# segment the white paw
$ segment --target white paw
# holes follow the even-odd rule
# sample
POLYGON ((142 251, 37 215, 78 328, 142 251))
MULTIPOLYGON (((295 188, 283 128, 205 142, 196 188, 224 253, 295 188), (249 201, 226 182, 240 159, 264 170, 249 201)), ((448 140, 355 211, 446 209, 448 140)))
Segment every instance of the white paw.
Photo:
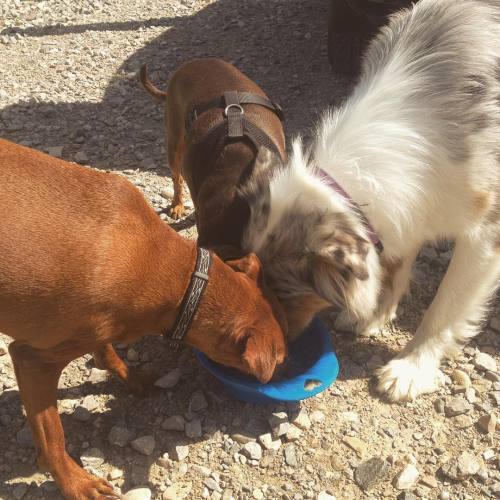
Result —
POLYGON ((413 400, 421 394, 433 392, 437 390, 444 382, 444 376, 438 368, 437 364, 434 358, 428 356, 422 357, 409 356, 404 358, 394 359, 383 367, 377 370, 376 375, 378 379, 377 387, 378 391, 386 395, 389 400, 394 402, 399 401, 413 400))

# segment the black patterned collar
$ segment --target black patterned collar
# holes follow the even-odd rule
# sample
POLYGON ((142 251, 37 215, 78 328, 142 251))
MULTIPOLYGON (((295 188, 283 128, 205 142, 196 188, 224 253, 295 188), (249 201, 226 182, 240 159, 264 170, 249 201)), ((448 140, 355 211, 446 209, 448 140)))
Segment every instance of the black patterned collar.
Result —
POLYGON ((197 255, 196 266, 191 278, 188 288, 181 303, 180 312, 175 321, 173 328, 168 330, 163 333, 163 337, 168 340, 172 349, 177 350, 188 331, 191 325, 207 286, 209 279, 208 275, 211 262, 210 252, 203 248, 197 246, 197 255))

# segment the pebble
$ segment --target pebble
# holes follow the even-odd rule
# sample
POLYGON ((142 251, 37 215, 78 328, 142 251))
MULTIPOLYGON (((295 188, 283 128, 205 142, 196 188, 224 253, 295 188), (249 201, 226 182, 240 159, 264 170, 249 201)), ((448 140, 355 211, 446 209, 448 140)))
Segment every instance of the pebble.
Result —
POLYGON ((0 356, 7 354, 8 350, 8 348, 6 344, 3 340, 0 339, 0 356))
POLYGON ((452 458, 443 465, 442 470, 445 475, 455 481, 462 481, 472 476, 478 472, 480 468, 480 465, 475 456, 468 452, 464 452, 457 458, 452 458))
POLYGON ((275 440, 273 440, 271 433, 266 433, 259 436, 258 440, 263 447, 268 450, 277 450, 279 449, 281 445, 281 441, 279 438, 275 440))
POLYGON ((432 489, 437 488, 439 485, 435 477, 430 475, 425 475, 421 477, 420 481, 423 485, 428 487, 432 489))
POLYGON ((80 457, 81 462, 84 467, 90 467, 95 468, 101 466, 104 462, 105 457, 103 453, 100 449, 96 448, 91 448, 85 451, 80 457))
POLYGON ((459 395, 458 397, 453 397, 448 400, 445 405, 444 411, 446 416, 449 417, 460 415, 469 412, 472 408, 469 402, 459 395))
POLYGON ((437 413, 442 414, 444 413, 445 409, 445 404, 444 400, 440 399, 438 399, 434 401, 434 406, 437 413))
POLYGON ((464 371, 457 369, 456 369, 452 372, 451 377, 452 379, 455 384, 462 387, 467 388, 471 386, 471 381, 469 375, 464 371))
POLYGON ((473 418, 468 415, 459 415, 455 417, 452 417, 452 420, 455 426, 459 429, 463 429, 471 427, 474 423, 473 418))
POLYGON ((202 428, 201 419, 194 419, 185 423, 185 435, 190 438, 198 438, 202 437, 202 428))
POLYGON ((353 436, 345 436, 342 441, 345 444, 355 451, 362 459, 366 453, 367 445, 365 442, 358 438, 353 436))
POLYGON ((495 432, 497 424, 497 418, 495 413, 492 413, 481 416, 478 421, 478 424, 482 430, 490 434, 492 434, 495 432))
POLYGON ((475 355, 474 362, 475 367, 481 370, 490 371, 496 372, 497 368, 497 364, 496 361, 493 357, 488 354, 480 352, 475 355))
POLYGON ((260 489, 257 488, 253 490, 252 495, 255 500, 263 500, 264 498, 264 494, 261 489, 260 489))
POLYGON ((97 384, 105 382, 108 380, 108 371, 106 370, 101 370, 97 368, 92 368, 90 373, 89 380, 92 383, 97 384))
POLYGON ((110 431, 108 435, 108 440, 111 445, 115 445, 121 447, 125 447, 134 437, 134 433, 128 429, 120 426, 113 426, 110 431))
POLYGON ((324 421, 325 420, 325 416, 324 413, 318 410, 315 411, 310 414, 310 421, 311 419, 312 423, 320 423, 324 421))
POLYGON ((164 492, 162 496, 162 500, 181 500, 188 497, 190 495, 192 488, 192 484, 193 483, 189 482, 184 484, 177 484, 175 483, 169 486, 164 492))
POLYGON ((298 428, 293 425, 291 425, 287 432, 285 436, 288 441, 294 441, 298 440, 301 436, 302 435, 302 431, 298 428))
POLYGON ((325 491, 320 491, 316 497, 316 500, 336 500, 336 496, 332 495, 325 491))
POLYGON ((113 468, 108 474, 108 479, 110 479, 112 481, 122 478, 124 474, 123 471, 117 468, 113 468))
POLYGON ((354 473, 354 478, 357 484, 364 490, 369 490, 388 478, 389 466, 386 460, 384 460, 380 457, 373 457, 358 465, 354 473))
POLYGON ((285 460, 286 464, 292 467, 296 467, 298 464, 295 447, 292 443, 290 443, 284 446, 284 452, 285 460))
POLYGON ((202 391, 200 390, 195 392, 194 392, 191 398, 189 405, 189 412, 192 413, 200 412, 208 407, 208 404, 206 399, 202 391))
POLYGON ((88 410, 89 412, 93 412, 95 410, 99 407, 99 402, 96 396, 94 395, 89 395, 85 396, 82 402, 81 406, 88 410))
POLYGON ((278 412, 271 415, 268 420, 271 430, 273 437, 277 438, 284 435, 288 432, 290 425, 287 414, 284 412, 278 412))
POLYGON ((144 455, 149 456, 153 451, 156 445, 154 436, 150 435, 146 435, 135 439, 130 443, 132 448, 136 451, 144 455))
POLYGON ((163 389, 170 389, 174 387, 179 381, 181 376, 181 371, 179 368, 175 368, 157 380, 154 385, 163 389))
POLYGON ((189 447, 186 445, 176 445, 172 450, 170 454, 173 460, 177 461, 181 461, 188 457, 189 453, 189 447))
POLYGON ((483 457, 485 461, 487 461, 492 460, 495 456, 495 451, 491 449, 486 449, 483 453, 483 457))
POLYGON ((246 457, 252 460, 257 460, 257 461, 261 460, 262 456, 262 449, 260 445, 258 443, 254 442, 249 442, 245 444, 244 444, 242 448, 242 451, 246 457))
POLYGON ((128 349, 126 355, 128 361, 135 362, 139 361, 139 353, 132 347, 128 349))
POLYGON ((236 442, 241 444, 245 444, 249 442, 254 442, 256 441, 255 437, 244 431, 239 431, 241 432, 236 432, 232 434, 231 435, 231 439, 236 442))
POLYGON ((210 477, 205 479, 203 484, 210 490, 213 491, 222 492, 222 491, 218 483, 214 478, 210 477))
POLYGON ((16 441, 19 446, 23 448, 33 448, 34 446, 31 430, 28 426, 26 426, 19 430, 16 435, 16 441))
POLYGON ((395 483, 395 487, 400 490, 404 490, 411 489, 416 483, 419 476, 419 472, 417 468, 412 464, 407 464, 397 477, 396 476, 395 483))
POLYGON ((91 414, 89 410, 83 406, 79 405, 75 408, 75 409, 73 413, 74 418, 79 421, 85 422, 89 420, 90 419, 92 414, 91 414))
POLYGON ((292 421, 294 425, 303 430, 309 429, 311 426, 311 421, 305 409, 301 409, 300 411, 295 417, 292 421))
POLYGON ((145 487, 139 487, 128 491, 128 492, 120 497, 124 500, 150 500, 152 496, 152 493, 150 489, 145 487))
POLYGON ((166 430, 183 432, 185 428, 185 418, 181 415, 175 415, 168 417, 163 421, 161 425, 162 429, 166 430))

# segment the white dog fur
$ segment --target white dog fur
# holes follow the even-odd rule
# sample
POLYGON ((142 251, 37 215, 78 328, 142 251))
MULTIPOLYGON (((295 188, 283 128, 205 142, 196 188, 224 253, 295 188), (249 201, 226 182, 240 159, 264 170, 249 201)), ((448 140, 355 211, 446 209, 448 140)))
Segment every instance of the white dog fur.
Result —
POLYGON ((286 307, 292 332, 302 330, 316 312, 333 303, 343 307, 342 321, 353 323, 358 330, 374 330, 395 317, 396 308, 409 283, 412 265, 423 243, 449 239, 455 242, 452 260, 437 293, 414 336, 401 353, 378 372, 378 388, 392 401, 411 399, 436 389, 442 378, 439 367, 442 357, 455 354, 458 346, 479 331, 487 303, 500 279, 500 0, 422 0, 411 8, 395 14, 372 42, 365 55, 361 77, 350 98, 338 109, 325 112, 309 155, 297 140, 288 165, 276 169, 276 159, 261 153, 257 172, 242 192, 250 201, 252 214, 245 238, 245 248, 260 255, 270 283, 286 307), (317 166, 335 179, 361 208, 383 243, 384 252, 380 257, 368 241, 367 228, 345 198, 330 188, 317 174, 317 166))

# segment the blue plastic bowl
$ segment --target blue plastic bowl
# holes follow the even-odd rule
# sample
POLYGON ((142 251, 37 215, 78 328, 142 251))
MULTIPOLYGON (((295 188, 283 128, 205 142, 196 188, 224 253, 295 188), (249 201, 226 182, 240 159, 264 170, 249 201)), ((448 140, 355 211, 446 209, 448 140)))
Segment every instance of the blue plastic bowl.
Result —
POLYGON ((299 339, 289 345, 288 365, 294 373, 291 378, 263 384, 237 370, 220 365, 211 360, 199 351, 195 351, 198 361, 213 375, 222 382, 228 392, 235 398, 248 403, 264 403, 297 401, 312 397, 328 388, 336 380, 339 369, 339 364, 333 349, 330 334, 325 325, 319 319, 315 319, 299 339))

